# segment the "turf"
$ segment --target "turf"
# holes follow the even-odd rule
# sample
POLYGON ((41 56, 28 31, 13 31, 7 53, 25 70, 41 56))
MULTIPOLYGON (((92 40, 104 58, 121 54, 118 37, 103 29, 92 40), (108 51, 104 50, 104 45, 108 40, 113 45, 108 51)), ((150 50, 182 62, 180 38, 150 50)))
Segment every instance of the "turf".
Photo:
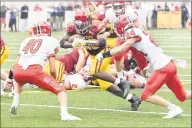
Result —
MULTIPOLYGON (((157 94, 182 107, 185 115, 174 119, 163 119, 160 117, 164 116, 168 109, 153 105, 143 102, 140 107, 138 112, 130 112, 130 104, 127 102, 104 91, 97 89, 88 89, 80 91, 68 91, 68 106, 74 108, 69 108, 69 112, 74 115, 79 116, 83 120, 76 122, 66 122, 60 121, 60 111, 58 107, 57 97, 49 92, 38 89, 32 89, 26 86, 20 98, 20 104, 18 115, 14 116, 9 113, 9 110, 12 99, 8 97, 8 95, 1 97, 1 127, 191 127, 191 101, 187 101, 182 103, 175 98, 174 94, 170 92, 166 86, 160 90, 157 94)), ((185 89, 191 90, 191 38, 190 33, 183 29, 172 29, 168 30, 164 29, 158 30, 150 30, 151 35, 155 38, 159 45, 164 49, 166 54, 179 58, 185 59, 188 63, 187 68, 183 69, 178 67, 178 73, 181 80, 184 85, 185 89)), ((18 33, 3 32, 2 37, 4 38, 11 50, 11 54, 1 68, 9 68, 13 64, 18 51, 19 46, 21 42, 28 34, 24 33, 16 32, 18 33)), ((60 40, 64 32, 54 32, 52 36, 60 40)), ((131 91, 139 96, 142 90, 136 89, 131 91)), ((60 50, 60 54, 66 53, 66 50, 60 50)))

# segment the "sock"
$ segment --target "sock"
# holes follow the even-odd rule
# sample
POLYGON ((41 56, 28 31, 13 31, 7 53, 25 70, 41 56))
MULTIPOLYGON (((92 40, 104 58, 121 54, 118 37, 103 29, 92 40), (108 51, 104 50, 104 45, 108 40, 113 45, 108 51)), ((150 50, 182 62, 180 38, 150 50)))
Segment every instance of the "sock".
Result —
POLYGON ((124 81, 123 72, 124 71, 119 71, 121 72, 117 72, 117 76, 119 79, 123 79, 124 81))
POLYGON ((19 94, 15 93, 13 97, 13 104, 11 105, 16 106, 18 107, 19 103, 19 94))
POLYGON ((61 115, 68 115, 67 106, 63 105, 60 106, 61 111, 61 115))
POLYGON ((172 110, 177 106, 171 103, 170 102, 167 108, 170 110, 172 110))
POLYGON ((132 94, 128 94, 126 98, 126 100, 130 100, 131 99, 133 95, 132 94))
POLYGON ((114 85, 118 85, 120 83, 120 79, 118 78, 117 77, 114 83, 114 85))

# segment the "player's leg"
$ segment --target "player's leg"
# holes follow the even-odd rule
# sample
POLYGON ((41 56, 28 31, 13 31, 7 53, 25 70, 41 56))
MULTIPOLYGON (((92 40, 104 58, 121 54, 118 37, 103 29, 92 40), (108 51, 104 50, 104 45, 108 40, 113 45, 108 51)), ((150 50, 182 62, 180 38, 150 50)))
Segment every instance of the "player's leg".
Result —
POLYGON ((19 101, 20 95, 22 91, 23 85, 25 84, 20 84, 15 81, 14 82, 14 92, 13 101, 10 109, 10 113, 16 115, 17 113, 17 112, 19 105, 19 101))
MULTIPOLYGON (((124 58, 123 60, 124 53, 120 53, 122 54, 119 54, 115 56, 114 57, 114 61, 117 73, 117 77, 120 79, 124 79, 123 74, 123 68, 124 64, 123 66, 124 58)), ((120 41, 120 39, 117 39, 116 42, 116 46, 118 46, 122 45, 122 43, 124 42, 120 41)))
MULTIPOLYGON (((96 58, 96 56, 91 56, 91 61, 92 61, 90 73, 94 78, 100 79, 114 84, 120 88, 124 94, 124 97, 126 97, 128 93, 130 88, 128 87, 130 86, 128 82, 126 81, 121 81, 118 79, 117 79, 109 73, 108 68, 109 70, 110 63, 112 58, 111 57, 107 58, 106 57, 103 61, 99 62, 96 58)), ((101 52, 103 52, 102 50, 101 52)))
POLYGON ((135 95, 129 94, 130 86, 128 82, 126 81, 121 81, 113 76, 110 73, 109 75, 110 70, 110 66, 111 60, 113 58, 105 58, 102 62, 98 62, 97 59, 95 64, 94 66, 94 61, 95 61, 93 58, 92 63, 92 67, 95 67, 93 68, 95 69, 91 68, 91 74, 97 73, 97 74, 101 75, 99 80, 98 78, 98 82, 100 86, 101 84, 101 89, 103 85, 105 90, 106 89, 108 88, 108 91, 112 92, 113 94, 118 96, 123 94, 123 95, 122 99, 123 98, 127 100, 131 103, 132 110, 134 110, 136 111, 141 102, 140 98, 136 97, 135 95), (104 81, 102 77, 112 77, 112 78, 114 77, 114 81, 112 81, 111 83, 109 82, 104 81), (121 93, 120 94, 119 88, 121 91, 121 93), (103 75, 103 74, 107 74, 108 75, 103 75), (112 82, 114 83, 113 85, 112 82), (117 89, 118 87, 119 89, 117 89), (99 74, 100 73, 102 74, 99 74), (110 87, 112 88, 109 88, 110 87))
MULTIPOLYGON (((160 89, 166 81, 168 77, 169 73, 168 75, 168 66, 165 67, 158 70, 159 71, 154 71, 150 76, 148 79, 144 89, 143 90, 142 95, 141 93, 141 98, 142 100, 153 104, 158 105, 165 107, 167 107, 168 108, 170 112, 169 113, 176 109, 181 110, 182 113, 182 110, 177 106, 171 103, 165 99, 159 96, 153 94, 157 93, 155 92, 160 89)), ((179 112, 178 114, 177 112, 175 116, 180 115, 180 111, 179 112)))
POLYGON ((67 95, 65 91, 65 88, 58 83, 54 78, 49 75, 45 73, 39 69, 38 71, 38 69, 34 72, 36 73, 32 76, 34 77, 31 82, 32 83, 43 89, 48 90, 46 91, 50 91, 58 96, 58 100, 60 104, 61 114, 61 120, 66 120, 64 121, 71 120, 81 120, 81 119, 75 116, 70 115, 67 110, 67 95))
POLYGON ((183 101, 191 99, 191 91, 187 92, 182 85, 182 84, 178 77, 177 72, 176 66, 172 63, 171 64, 173 68, 172 69, 174 70, 172 74, 170 76, 166 83, 166 84, 168 87, 175 95, 179 101, 183 102, 183 101))
MULTIPOLYGON (((65 71, 65 67, 64 66, 60 61, 56 60, 55 61, 55 65, 57 76, 56 80, 57 80, 58 83, 61 83, 63 79, 63 76, 65 71)), ((50 66, 48 60, 47 63, 45 65, 43 71, 44 69, 44 72, 50 75, 50 66)))
POLYGON ((137 111, 138 108, 141 102, 140 98, 136 97, 135 95, 129 94, 125 97, 124 98, 124 94, 121 89, 117 86, 111 83, 98 79, 97 80, 97 81, 99 85, 102 90, 105 90, 113 94, 114 95, 124 99, 129 102, 131 103, 132 112, 133 111, 137 111))

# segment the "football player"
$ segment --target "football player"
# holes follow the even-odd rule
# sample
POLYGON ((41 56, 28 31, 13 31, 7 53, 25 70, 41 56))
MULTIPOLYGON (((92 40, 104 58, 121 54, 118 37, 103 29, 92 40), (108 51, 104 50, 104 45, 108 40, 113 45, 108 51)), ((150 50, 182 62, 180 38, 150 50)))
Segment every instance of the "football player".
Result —
MULTIPOLYGON (((79 72, 85 65, 88 57, 89 55, 87 51, 82 47, 80 48, 75 48, 70 51, 66 54, 60 56, 56 56, 56 65, 55 65, 57 73, 57 77, 56 80, 60 83, 62 83, 66 90, 71 89, 75 87, 76 87, 74 83, 75 82, 78 82, 78 76, 76 75, 74 79, 69 79, 71 78, 70 74, 74 74, 79 72), (63 80, 64 78, 64 82, 63 80), (74 80, 75 78, 75 81, 74 80), (68 88, 69 87, 71 88, 68 88)), ((44 68, 44 71, 49 74, 50 74, 50 66, 48 62, 47 62, 44 68)))
MULTIPOLYGON (((0 37, 0 42, 1 52, 0 59, 1 57, 0 64, 1 65, 2 65, 9 55, 10 51, 9 47, 8 47, 2 37, 0 37)), ((1 80, 5 81, 7 79, 8 75, 8 73, 4 70, 2 68, 1 73, 1 80)), ((4 86, 3 88, 1 84, 1 95, 4 95, 4 90, 3 92, 4 88, 4 86)))
MULTIPOLYGON (((175 64, 179 64, 179 61, 175 59, 164 54, 162 49, 156 45, 156 44, 151 36, 147 33, 141 29, 135 26, 137 23, 137 21, 131 19, 126 15, 122 15, 117 22, 117 30, 118 32, 124 39, 125 40, 123 44, 109 51, 107 51, 103 53, 99 53, 97 56, 98 61, 100 61, 104 58, 110 57, 118 54, 127 52, 127 50, 134 49, 141 53, 149 63, 146 69, 152 73, 149 77, 141 95, 142 100, 147 102, 165 107, 167 107, 169 110, 168 114, 164 117, 162 118, 172 118, 178 116, 182 114, 182 110, 180 107, 173 104, 169 102, 160 96, 154 95, 163 85, 164 84, 166 84, 171 91, 175 94, 178 100, 182 102, 188 99, 191 99, 191 92, 189 92, 185 91, 180 80, 179 79, 177 74, 177 70, 175 64)), ((140 58, 135 58, 138 59, 140 58)))
POLYGON ((44 22, 38 22, 37 24, 32 27, 32 31, 33 35, 32 37, 25 38, 22 42, 19 49, 19 55, 13 68, 13 71, 14 79, 16 82, 14 86, 14 93, 13 102, 10 110, 11 114, 17 114, 17 112, 19 105, 19 98, 24 84, 29 83, 34 84, 41 88, 45 90, 47 90, 57 95, 60 104, 61 114, 61 120, 67 121, 74 120, 81 120, 81 119, 75 116, 69 115, 67 109, 67 95, 64 88, 55 80, 56 78, 55 61, 55 57, 58 51, 59 46, 59 42, 51 36, 51 27, 48 23, 44 22), (46 62, 46 60, 49 60, 50 68, 51 75, 49 75, 44 72, 43 73, 43 68, 46 62))
POLYGON ((91 66, 90 73, 97 81, 102 89, 106 90, 114 94, 115 95, 125 99, 132 103, 132 110, 137 110, 138 107, 140 103, 140 99, 130 94, 128 95, 129 89, 130 91, 130 86, 128 82, 126 81, 120 81, 120 79, 117 79, 108 73, 110 64, 112 58, 108 58, 103 60, 102 62, 98 62, 96 59, 96 55, 100 53, 102 53, 107 50, 106 45, 106 38, 109 34, 110 33, 106 32, 105 33, 106 25, 99 21, 92 20, 91 16, 83 10, 81 8, 81 10, 76 11, 74 27, 71 23, 67 29, 67 35, 66 33, 60 43, 60 47, 66 48, 70 48, 82 46, 86 48, 86 49, 89 53, 91 58, 91 66), (75 38, 72 40, 70 40, 70 37, 75 34, 80 34, 83 38, 84 39, 75 38), (108 78, 108 81, 103 81, 104 77, 108 78), (68 42, 71 41, 73 42, 68 42))
MULTIPOLYGON (((118 1, 113 4, 112 3, 112 8, 108 9, 106 12, 106 16, 105 21, 106 21, 112 24, 114 29, 115 34, 114 35, 116 34, 118 37, 115 42, 116 43, 112 43, 116 46, 118 46, 122 44, 123 42, 122 38, 121 40, 121 35, 118 35, 116 28, 116 24, 115 24, 117 17, 121 16, 121 15, 125 14, 129 16, 133 19, 136 19, 138 24, 137 23, 137 27, 142 28, 141 22, 137 19, 138 15, 134 10, 126 8, 125 2, 122 0, 123 1, 118 1)), ((123 59, 124 61, 123 57, 124 55, 122 54, 118 54, 120 55, 114 56, 116 69, 117 70, 117 74, 118 78, 123 79, 124 79, 123 74, 123 59)), ((144 58, 143 61, 143 63, 138 63, 140 64, 139 66, 140 68, 144 68, 146 66, 147 62, 144 61, 144 58)), ((134 49, 132 52, 133 52, 133 56, 135 57, 139 56, 139 54, 135 54, 135 53, 134 49)))

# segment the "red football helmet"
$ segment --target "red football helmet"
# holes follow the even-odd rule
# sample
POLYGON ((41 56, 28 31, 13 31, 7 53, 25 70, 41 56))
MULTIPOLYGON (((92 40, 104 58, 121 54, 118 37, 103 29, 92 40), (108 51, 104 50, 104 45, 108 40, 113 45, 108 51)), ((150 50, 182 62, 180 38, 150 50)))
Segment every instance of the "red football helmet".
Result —
POLYGON ((125 14, 126 7, 125 4, 124 0, 120 0, 116 1, 113 5, 113 8, 116 14, 116 16, 119 16, 125 14))
POLYGON ((124 15, 122 15, 118 17, 115 24, 116 26, 116 32, 119 38, 123 40, 124 40, 124 30, 125 32, 128 28, 133 27, 134 27, 134 23, 130 21, 128 16, 124 15))
POLYGON ((51 28, 50 24, 47 22, 38 22, 38 23, 34 25, 31 29, 31 34, 34 35, 46 35, 51 36, 52 29, 51 28))
POLYGON ((85 33, 89 32, 89 30, 91 26, 91 15, 84 10, 83 9, 79 9, 76 11, 75 18, 75 27, 77 31, 78 34, 87 34, 85 33))

